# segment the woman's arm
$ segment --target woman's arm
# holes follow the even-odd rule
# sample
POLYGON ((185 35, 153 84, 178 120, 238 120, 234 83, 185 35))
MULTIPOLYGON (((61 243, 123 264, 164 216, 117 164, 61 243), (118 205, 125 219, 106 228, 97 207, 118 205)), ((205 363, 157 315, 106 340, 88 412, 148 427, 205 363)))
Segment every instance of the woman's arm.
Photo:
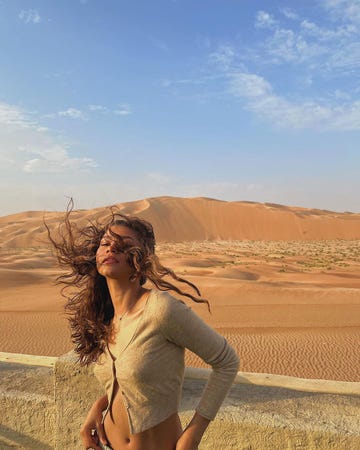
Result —
POLYGON ((177 442, 176 446, 176 450, 197 450, 200 443, 203 435, 207 427, 210 422, 210 420, 203 417, 199 414, 195 413, 192 419, 185 429, 180 437, 177 442))
POLYGON ((86 418, 80 430, 80 434, 84 448, 92 447, 96 450, 102 450, 98 445, 99 439, 102 444, 106 445, 107 442, 103 425, 102 420, 102 413, 106 408, 108 404, 108 400, 106 394, 104 396, 95 401, 90 409, 86 418), (96 430, 94 435, 93 430, 96 430))
POLYGON ((164 335, 168 340, 180 346, 187 348, 199 356, 208 364, 212 366, 212 371, 203 392, 199 403, 196 409, 196 414, 191 422, 191 426, 187 436, 198 436, 204 432, 209 421, 214 419, 233 382, 239 368, 239 359, 235 351, 228 343, 225 338, 208 325, 185 304, 169 295, 170 294, 163 294, 167 296, 167 304, 162 327, 164 335))

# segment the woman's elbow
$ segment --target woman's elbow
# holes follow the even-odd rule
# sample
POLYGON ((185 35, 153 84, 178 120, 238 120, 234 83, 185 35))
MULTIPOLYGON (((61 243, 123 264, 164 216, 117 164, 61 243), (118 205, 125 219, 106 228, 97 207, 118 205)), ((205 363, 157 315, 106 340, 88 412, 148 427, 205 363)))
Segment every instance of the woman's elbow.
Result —
POLYGON ((240 359, 238 355, 234 352, 234 355, 233 360, 231 366, 232 369, 235 375, 236 376, 239 370, 240 366, 240 359))

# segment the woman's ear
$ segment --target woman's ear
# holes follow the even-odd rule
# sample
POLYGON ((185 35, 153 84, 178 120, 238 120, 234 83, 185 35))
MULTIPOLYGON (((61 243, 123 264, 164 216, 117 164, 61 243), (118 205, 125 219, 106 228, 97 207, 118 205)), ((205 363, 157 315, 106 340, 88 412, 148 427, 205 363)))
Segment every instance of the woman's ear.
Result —
POLYGON ((129 280, 129 281, 133 282, 137 279, 139 274, 135 271, 130 275, 129 280))

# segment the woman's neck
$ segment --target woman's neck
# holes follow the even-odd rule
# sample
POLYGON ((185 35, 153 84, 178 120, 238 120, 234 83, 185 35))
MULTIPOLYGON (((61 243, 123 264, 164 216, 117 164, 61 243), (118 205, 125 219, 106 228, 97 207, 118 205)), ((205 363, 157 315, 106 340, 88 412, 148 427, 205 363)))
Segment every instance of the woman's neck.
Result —
POLYGON ((133 282, 125 283, 121 282, 121 283, 114 279, 108 279, 107 282, 110 294, 114 309, 114 315, 118 317, 130 312, 141 298, 147 290, 143 288, 137 280, 133 282))

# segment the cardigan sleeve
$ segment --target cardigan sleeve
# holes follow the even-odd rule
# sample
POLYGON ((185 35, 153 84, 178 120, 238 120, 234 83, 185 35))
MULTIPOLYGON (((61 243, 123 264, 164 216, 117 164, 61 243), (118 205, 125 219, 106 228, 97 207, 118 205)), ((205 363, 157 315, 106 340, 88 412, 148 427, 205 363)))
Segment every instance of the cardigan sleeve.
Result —
POLYGON ((210 420, 214 419, 233 382, 239 368, 239 359, 233 348, 229 345, 226 339, 209 326, 183 302, 166 293, 167 301, 161 327, 165 338, 175 344, 188 349, 199 356, 206 363, 212 366, 212 371, 204 390, 196 410, 200 415, 210 420))

